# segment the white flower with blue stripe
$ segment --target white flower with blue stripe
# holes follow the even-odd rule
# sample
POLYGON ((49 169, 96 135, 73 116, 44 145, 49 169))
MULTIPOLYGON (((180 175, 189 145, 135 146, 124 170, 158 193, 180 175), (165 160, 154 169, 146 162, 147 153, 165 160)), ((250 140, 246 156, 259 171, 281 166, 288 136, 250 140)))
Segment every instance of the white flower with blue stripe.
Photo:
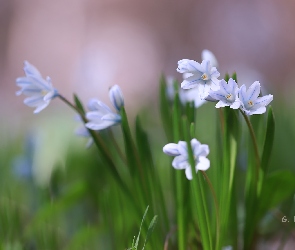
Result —
POLYGON ((16 79, 16 83, 21 89, 15 93, 18 95, 23 94, 28 97, 24 100, 24 104, 30 107, 35 107, 34 113, 38 113, 48 106, 51 100, 58 95, 58 92, 52 85, 50 77, 44 79, 40 73, 33 65, 26 61, 25 60, 24 67, 25 77, 20 77, 16 79))
POLYGON ((239 91, 239 98, 241 102, 241 108, 245 113, 246 115, 261 114, 265 113, 266 111, 266 107, 273 99, 273 95, 269 95, 271 94, 265 96, 259 97, 260 91, 260 85, 259 81, 255 81, 249 88, 250 89, 246 90, 246 86, 242 85, 239 91))
POLYGON ((121 122, 121 116, 118 114, 113 112, 107 105, 100 101, 96 99, 92 99, 89 103, 89 108, 90 106, 92 111, 90 111, 86 113, 86 117, 88 121, 85 125, 88 128, 92 130, 102 130, 114 125, 115 125, 121 122))
POLYGON ((208 96, 209 92, 212 90, 219 90, 219 82, 218 78, 220 74, 215 67, 212 67, 209 60, 203 60, 201 64, 193 60, 184 59, 179 61, 178 62, 178 66, 177 71, 180 73, 186 73, 186 77, 181 84, 181 88, 185 89, 198 88, 201 98, 203 99, 208 96))
POLYGON ((219 83, 220 87, 219 90, 210 92, 209 96, 219 102, 214 106, 217 108, 228 106, 233 109, 237 109, 241 106, 238 96, 239 89, 237 83, 231 77, 228 82, 228 84, 223 78, 219 83))

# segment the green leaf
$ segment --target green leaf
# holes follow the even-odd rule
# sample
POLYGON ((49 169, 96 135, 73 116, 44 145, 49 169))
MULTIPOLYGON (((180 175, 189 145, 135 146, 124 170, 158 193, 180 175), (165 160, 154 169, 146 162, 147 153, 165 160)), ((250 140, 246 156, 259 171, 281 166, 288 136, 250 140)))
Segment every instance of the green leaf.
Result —
POLYGON ((97 238, 100 230, 98 228, 91 226, 87 226, 79 229, 74 235, 71 240, 68 244, 65 250, 71 250, 80 249, 88 245, 90 241, 97 238))
POLYGON ((164 128, 164 130, 166 134, 167 139, 170 141, 172 141, 173 136, 172 128, 171 123, 172 125, 172 117, 170 104, 167 95, 167 84, 164 75, 162 75, 160 81, 160 109, 161 117, 164 128))
POLYGON ((173 136, 174 142, 178 142, 182 137, 181 122, 181 104, 179 96, 180 95, 176 92, 174 100, 173 111, 173 136))
POLYGON ((127 159, 128 166, 130 167, 130 174, 134 176, 135 174, 139 172, 140 163, 138 157, 138 152, 136 148, 135 147, 130 128, 126 112, 124 107, 122 107, 120 111, 121 119, 122 117, 121 126, 124 139, 125 151, 127 159))
POLYGON ((74 96, 74 101, 77 108, 84 114, 85 114, 85 110, 82 104, 82 103, 76 94, 72 95, 74 96))
POLYGON ((237 75, 235 71, 232 75, 232 79, 236 81, 234 82, 238 82, 237 79, 237 75))
POLYGON ((135 249, 137 249, 138 245, 141 232, 141 229, 146 216, 149 208, 149 207, 148 205, 145 211, 141 222, 139 231, 135 244, 135 249))
POLYGON ((228 73, 226 73, 224 77, 224 79, 227 83, 229 81, 230 77, 228 73))
POLYGON ((156 215, 155 215, 152 220, 148 228, 147 236, 146 237, 143 248, 141 249, 144 250, 146 244, 151 236, 152 233, 156 225, 158 216, 156 215))
POLYGON ((271 106, 270 105, 268 112, 267 120, 267 124, 265 136, 263 151, 261 160, 261 164, 262 170, 263 170, 265 175, 267 174, 269 160, 270 160, 271 153, 273 145, 275 130, 275 121, 273 111, 271 106))
POLYGON ((186 143, 187 143, 187 147, 189 159, 189 163, 191 167, 193 179, 190 182, 192 191, 195 201, 197 215, 198 225, 200 232, 202 245, 204 250, 209 250, 213 249, 212 236, 210 225, 209 216, 209 212, 205 195, 204 188, 205 183, 204 179, 201 175, 201 173, 196 173, 195 168, 195 161, 191 145, 190 128, 187 118, 183 116, 182 120, 183 132, 186 143))
POLYGON ((67 191, 64 196, 57 200, 52 203, 48 203, 44 205, 41 209, 40 208, 32 221, 27 228, 25 234, 28 234, 39 226, 42 228, 42 225, 46 224, 47 221, 51 221, 72 206, 85 196, 85 195, 87 191, 87 185, 83 182, 77 182, 76 184, 70 187, 67 191))
POLYGON ((258 218, 261 218, 266 212, 282 203, 283 201, 294 194, 295 190, 295 175, 293 172, 286 170, 281 170, 283 171, 278 171, 271 174, 266 178, 264 184, 262 188, 259 202, 258 213, 258 218))

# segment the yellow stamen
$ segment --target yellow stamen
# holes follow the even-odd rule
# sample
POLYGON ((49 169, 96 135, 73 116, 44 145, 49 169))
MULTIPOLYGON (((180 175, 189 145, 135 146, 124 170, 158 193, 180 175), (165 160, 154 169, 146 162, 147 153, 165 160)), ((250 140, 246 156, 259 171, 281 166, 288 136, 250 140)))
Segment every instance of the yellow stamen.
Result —
POLYGON ((253 102, 250 100, 249 99, 248 104, 249 106, 253 106, 253 102))
POLYGON ((202 80, 209 80, 209 78, 207 74, 205 73, 201 76, 202 80))
POLYGON ((232 94, 229 94, 225 96, 227 97, 225 98, 230 99, 232 96, 232 94))

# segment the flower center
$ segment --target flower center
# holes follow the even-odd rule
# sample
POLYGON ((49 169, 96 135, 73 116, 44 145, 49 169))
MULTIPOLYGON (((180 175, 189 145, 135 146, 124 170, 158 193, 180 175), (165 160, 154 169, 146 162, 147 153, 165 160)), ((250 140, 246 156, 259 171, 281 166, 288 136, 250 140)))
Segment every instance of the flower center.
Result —
POLYGON ((207 81, 205 80, 209 80, 209 76, 205 73, 201 76, 202 80, 207 81))
POLYGON ((233 101, 233 95, 231 94, 229 94, 225 96, 228 101, 233 101))
POLYGON ((41 91, 41 95, 43 96, 47 95, 49 91, 48 91, 44 89, 41 91))
POLYGON ((248 103, 249 106, 252 107, 254 105, 253 102, 254 101, 249 100, 248 103))

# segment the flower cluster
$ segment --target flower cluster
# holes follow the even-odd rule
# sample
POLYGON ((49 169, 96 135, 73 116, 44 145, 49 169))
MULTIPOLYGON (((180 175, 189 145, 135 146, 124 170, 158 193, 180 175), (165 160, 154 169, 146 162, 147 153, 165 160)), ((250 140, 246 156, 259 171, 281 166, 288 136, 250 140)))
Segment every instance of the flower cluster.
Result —
MULTIPOLYGON (((173 159, 172 166, 176 169, 185 169, 185 172, 187 179, 192 180, 192 173, 191 166, 189 162, 189 158, 187 144, 185 141, 179 141, 178 144, 172 143, 167 144, 163 148, 163 152, 168 155, 171 156, 175 156, 174 161, 173 159)), ((209 153, 209 149, 208 145, 202 144, 196 139, 192 139, 191 141, 191 145, 195 162, 195 171, 201 170, 203 171, 207 170, 210 166, 210 162, 206 157, 209 153)))
POLYGON ((186 89, 196 88, 199 96, 204 100, 217 102, 215 107, 218 108, 228 106, 233 109, 239 109, 243 110, 245 114, 249 115, 258 114, 262 114, 266 112, 266 107, 273 99, 273 95, 268 95, 260 97, 260 83, 256 80, 246 91, 246 87, 244 84, 239 88, 236 82, 231 77, 227 83, 224 79, 218 80, 219 75, 220 75, 216 68, 211 66, 211 64, 217 65, 217 61, 214 55, 209 50, 204 50, 202 54, 203 60, 201 64, 192 60, 184 59, 179 61, 177 71, 187 75, 187 76, 181 84, 181 88, 186 89))
POLYGON ((30 107, 36 107, 33 113, 38 113, 48 106, 51 100, 58 95, 58 92, 52 85, 50 77, 44 79, 38 70, 32 65, 26 61, 24 63, 24 71, 26 76, 17 78, 16 81, 17 86, 21 87, 21 89, 15 93, 18 95, 24 94, 24 95, 28 96, 24 101, 25 104, 30 107))

